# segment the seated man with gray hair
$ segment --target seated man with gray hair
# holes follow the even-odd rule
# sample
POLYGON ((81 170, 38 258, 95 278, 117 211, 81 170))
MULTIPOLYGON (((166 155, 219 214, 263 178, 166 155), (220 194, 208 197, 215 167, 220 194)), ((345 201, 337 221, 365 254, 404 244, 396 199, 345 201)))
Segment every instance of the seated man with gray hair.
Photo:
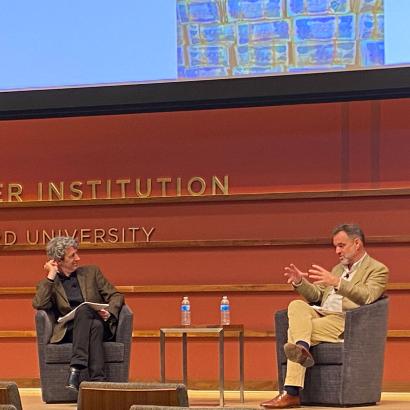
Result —
POLYGON ((123 295, 119 293, 113 285, 107 281, 98 267, 93 265, 79 266, 78 243, 73 237, 57 236, 50 240, 46 248, 48 259, 44 266, 47 276, 37 286, 37 291, 32 303, 35 309, 44 310, 53 310, 58 318, 64 316, 84 302, 107 303, 108 307, 96 310, 85 304, 79 307, 75 312, 73 319, 66 322, 55 323, 50 343, 72 343, 73 347, 69 373, 66 387, 78 391, 80 380, 80 370, 87 368, 91 381, 105 381, 103 342, 114 338, 118 320, 118 316, 124 301, 123 295))

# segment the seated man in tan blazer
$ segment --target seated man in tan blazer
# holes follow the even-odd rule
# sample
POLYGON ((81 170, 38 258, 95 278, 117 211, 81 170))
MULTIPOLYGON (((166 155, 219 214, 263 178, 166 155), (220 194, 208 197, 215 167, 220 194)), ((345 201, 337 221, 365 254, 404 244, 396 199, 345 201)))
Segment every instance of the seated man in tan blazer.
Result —
POLYGON ((323 342, 340 342, 339 336, 343 333, 345 321, 344 312, 375 301, 382 295, 386 288, 388 280, 388 270, 386 266, 372 258, 366 252, 364 246, 365 240, 363 232, 357 224, 344 224, 336 227, 333 231, 333 244, 340 263, 333 268, 331 272, 318 265, 313 265, 307 272, 303 272, 292 264, 285 268, 285 275, 296 291, 308 301, 294 300, 288 305, 288 316, 289 320, 288 341, 283 348, 287 358, 287 369, 283 392, 273 399, 262 403, 261 406, 271 409, 280 408, 294 408, 300 406, 299 390, 303 387, 306 368, 314 365, 314 360, 309 351, 310 346, 323 342), (312 306, 307 303, 319 304, 319 306, 312 306))
POLYGON ((49 260, 45 264, 46 278, 39 282, 36 294, 32 303, 34 308, 46 310, 51 309, 56 313, 57 317, 62 317, 84 302, 104 303, 109 305, 105 308, 95 310, 85 303, 75 311, 74 318, 64 323, 55 323, 50 343, 73 342, 73 348, 68 379, 66 387, 70 389, 79 390, 80 370, 86 368, 92 381, 105 381, 103 342, 114 337, 117 325, 119 313, 124 302, 124 297, 106 280, 98 267, 93 265, 79 266, 78 242, 71 237, 58 236, 49 241, 46 249, 49 260))

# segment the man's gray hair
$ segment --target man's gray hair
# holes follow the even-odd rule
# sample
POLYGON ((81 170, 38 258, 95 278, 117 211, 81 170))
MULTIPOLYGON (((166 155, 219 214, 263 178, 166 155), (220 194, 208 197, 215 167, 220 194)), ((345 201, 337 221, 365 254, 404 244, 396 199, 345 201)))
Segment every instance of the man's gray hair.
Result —
POLYGON ((364 246, 365 243, 365 236, 362 230, 359 226, 359 225, 352 223, 344 223, 346 224, 341 224, 335 227, 332 232, 332 236, 334 236, 340 232, 345 232, 348 236, 350 239, 359 238, 362 242, 364 246))
POLYGON ((56 236, 47 243, 46 250, 48 258, 59 262, 63 260, 65 255, 66 250, 71 247, 78 249, 79 245, 77 240, 72 237, 68 236, 56 236))

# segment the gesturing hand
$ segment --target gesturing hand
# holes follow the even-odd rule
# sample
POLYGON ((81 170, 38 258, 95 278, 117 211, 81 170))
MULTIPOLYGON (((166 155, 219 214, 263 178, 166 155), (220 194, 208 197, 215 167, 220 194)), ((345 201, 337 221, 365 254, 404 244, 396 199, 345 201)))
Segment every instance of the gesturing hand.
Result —
POLYGON ((328 271, 322 267, 318 265, 313 264, 311 269, 308 270, 309 275, 308 276, 312 279, 314 284, 322 284, 328 286, 337 286, 339 283, 339 278, 328 271))
POLYGON ((290 264, 289 266, 285 267, 285 272, 284 276, 288 277, 287 283, 292 283, 297 284, 301 282, 303 277, 308 277, 308 273, 304 272, 297 268, 294 264, 290 264))

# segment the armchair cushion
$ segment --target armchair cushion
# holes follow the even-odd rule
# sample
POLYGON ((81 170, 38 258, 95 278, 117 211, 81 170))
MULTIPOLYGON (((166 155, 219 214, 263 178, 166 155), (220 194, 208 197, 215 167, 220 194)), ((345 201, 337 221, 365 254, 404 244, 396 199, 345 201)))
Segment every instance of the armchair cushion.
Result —
MULTIPOLYGON (((71 357, 72 347, 72 343, 65 343, 63 344, 47 344, 45 351, 45 357, 46 363, 70 363, 71 357)), ((124 361, 124 344, 115 342, 105 342, 103 347, 104 349, 104 359, 106 363, 119 363, 124 361)))

